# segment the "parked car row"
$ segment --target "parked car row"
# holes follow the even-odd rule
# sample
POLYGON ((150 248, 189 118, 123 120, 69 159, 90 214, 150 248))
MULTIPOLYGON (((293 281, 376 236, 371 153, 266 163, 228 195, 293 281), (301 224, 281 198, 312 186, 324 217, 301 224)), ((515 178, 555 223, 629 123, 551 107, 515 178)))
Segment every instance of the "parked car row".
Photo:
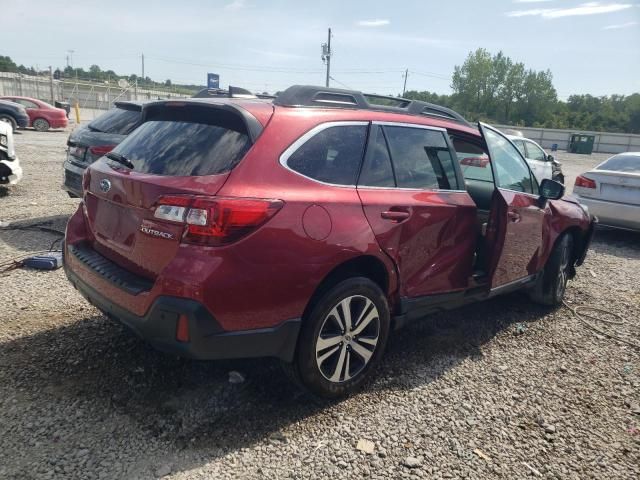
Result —
POLYGON ((46 131, 50 129, 63 129, 67 127, 68 123, 67 115, 65 109, 57 108, 40 100, 32 98, 19 96, 5 96, 0 98, 2 100, 13 102, 23 106, 25 109, 29 118, 29 122, 28 126, 40 131, 46 131))
POLYGON ((37 99, 19 96, 2 96, 0 99, 0 121, 7 123, 11 126, 13 131, 19 128, 26 128, 31 127, 39 131, 46 131, 50 129, 62 129, 66 128, 68 124, 67 113, 64 109, 54 107, 47 103, 37 99))
POLYGON ((71 283, 99 310, 122 322, 161 351, 199 359, 275 356, 292 378, 317 395, 332 398, 347 394, 361 386, 382 356, 392 331, 425 315, 521 289, 534 301, 552 307, 561 304, 567 284, 584 260, 595 224, 589 213, 552 178, 539 178, 510 138, 486 124, 471 125, 456 112, 434 104, 366 95, 356 91, 294 85, 273 99, 220 97, 150 102, 144 105, 122 104, 70 137, 67 165, 83 169, 82 191, 66 187, 83 198, 67 226, 64 247, 64 268, 71 283))

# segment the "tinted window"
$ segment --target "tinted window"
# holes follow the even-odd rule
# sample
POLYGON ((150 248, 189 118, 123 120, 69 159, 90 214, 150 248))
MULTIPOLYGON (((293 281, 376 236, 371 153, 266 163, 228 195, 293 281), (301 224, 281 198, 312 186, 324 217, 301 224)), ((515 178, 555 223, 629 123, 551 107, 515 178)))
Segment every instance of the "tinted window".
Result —
POLYGON ((359 180, 359 185, 383 187, 395 187, 395 181, 392 168, 391 161, 383 132, 381 127, 377 126, 372 133, 374 140, 370 143, 359 180))
POLYGON ((640 173, 640 155, 616 155, 607 160, 595 168, 598 170, 605 170, 625 172, 629 172, 640 173))
POLYGON ((460 164, 464 179, 475 180, 492 183, 494 182, 489 157, 485 151, 477 145, 454 137, 453 142, 457 157, 460 164))
POLYGON ((490 151, 494 167, 498 186, 507 189, 529 193, 533 193, 533 187, 530 172, 524 160, 521 156, 518 151, 506 138, 490 129, 484 127, 483 132, 490 151))
POLYGON ((89 128, 96 131, 115 134, 126 135, 130 133, 139 121, 141 113, 140 111, 123 109, 121 108, 113 108, 96 119, 89 124, 89 128))
POLYGON ((543 150, 536 145, 530 142, 524 142, 526 146, 527 153, 525 157, 530 159, 542 161, 546 161, 546 155, 543 150))
POLYGON ((434 189, 454 189, 458 188, 454 172, 453 161, 443 132, 420 128, 385 126, 384 130, 389 146, 398 188, 434 189))
POLYGON ((286 162, 289 168, 306 176, 322 182, 341 185, 355 185, 358 172, 364 151, 367 129, 367 125, 346 125, 329 127, 319 132, 308 140, 291 155, 286 162))
POLYGON ((241 132, 218 125, 180 121, 160 120, 152 120, 144 123, 114 149, 114 152, 125 156, 133 165, 135 171, 159 175, 190 176, 219 174, 230 170, 240 161, 251 146, 251 142, 246 132, 241 132))

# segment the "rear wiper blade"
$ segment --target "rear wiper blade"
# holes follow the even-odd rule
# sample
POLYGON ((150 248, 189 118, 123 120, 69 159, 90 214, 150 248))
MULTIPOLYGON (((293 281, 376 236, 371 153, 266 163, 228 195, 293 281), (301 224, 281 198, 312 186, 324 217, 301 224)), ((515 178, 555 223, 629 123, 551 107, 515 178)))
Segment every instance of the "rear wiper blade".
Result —
POLYGON ((88 129, 92 131, 93 132, 104 133, 106 133, 101 130, 97 128, 96 128, 89 124, 88 126, 87 124, 88 129))
POLYGON ((134 169, 134 166, 132 162, 122 155, 114 152, 108 152, 106 155, 107 158, 114 160, 130 169, 134 169))

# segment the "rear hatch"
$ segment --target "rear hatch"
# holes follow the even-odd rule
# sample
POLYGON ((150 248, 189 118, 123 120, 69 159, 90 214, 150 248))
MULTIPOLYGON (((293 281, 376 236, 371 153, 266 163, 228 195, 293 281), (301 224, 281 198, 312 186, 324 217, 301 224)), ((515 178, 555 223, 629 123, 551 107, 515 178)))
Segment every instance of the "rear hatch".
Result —
POLYGON ((167 198, 174 199, 214 196, 224 184, 230 172, 246 154, 263 127, 247 110, 228 104, 196 101, 176 102, 169 101, 147 105, 143 113, 143 123, 109 154, 92 165, 85 177, 85 213, 92 236, 94 249, 121 266, 153 280, 175 256, 185 227, 182 222, 154 217, 155 207, 167 198))

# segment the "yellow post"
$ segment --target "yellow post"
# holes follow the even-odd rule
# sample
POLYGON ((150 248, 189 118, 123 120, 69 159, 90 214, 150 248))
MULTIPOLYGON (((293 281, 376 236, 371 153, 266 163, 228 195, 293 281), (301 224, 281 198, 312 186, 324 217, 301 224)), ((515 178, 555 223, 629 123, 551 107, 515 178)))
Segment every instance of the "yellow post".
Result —
POLYGON ((77 100, 76 99, 75 106, 74 110, 75 108, 76 123, 79 124, 80 122, 80 117, 79 104, 77 100))

